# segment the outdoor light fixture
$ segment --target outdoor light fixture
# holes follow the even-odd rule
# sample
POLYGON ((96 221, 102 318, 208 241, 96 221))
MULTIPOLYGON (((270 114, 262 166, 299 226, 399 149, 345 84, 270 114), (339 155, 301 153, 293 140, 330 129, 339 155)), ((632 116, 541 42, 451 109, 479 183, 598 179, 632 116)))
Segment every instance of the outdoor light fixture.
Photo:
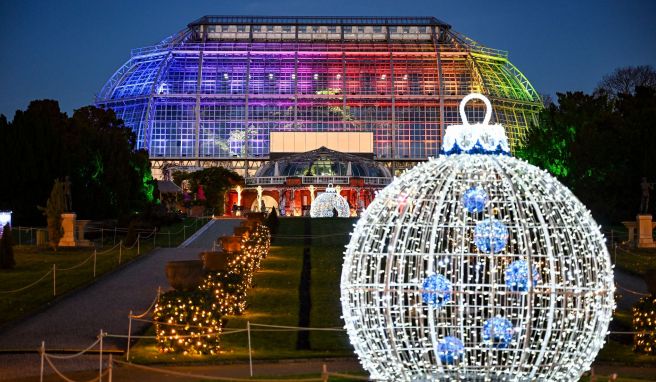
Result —
POLYGON ((589 367, 604 343, 614 306, 613 272, 604 237, 587 209, 568 189, 545 171, 511 156, 503 126, 489 124, 492 110, 488 100, 479 94, 469 94, 460 105, 461 124, 446 128, 441 157, 418 165, 397 178, 377 195, 356 225, 345 254, 341 284, 341 297, 345 327, 363 366, 374 380, 399 381, 457 380, 480 381, 576 381, 589 367), (465 104, 472 99, 482 100, 487 106, 484 123, 470 125, 465 114, 465 104))
POLYGON ((11 226, 11 217, 12 211, 0 211, 0 237, 2 237, 4 226, 8 224, 11 226))

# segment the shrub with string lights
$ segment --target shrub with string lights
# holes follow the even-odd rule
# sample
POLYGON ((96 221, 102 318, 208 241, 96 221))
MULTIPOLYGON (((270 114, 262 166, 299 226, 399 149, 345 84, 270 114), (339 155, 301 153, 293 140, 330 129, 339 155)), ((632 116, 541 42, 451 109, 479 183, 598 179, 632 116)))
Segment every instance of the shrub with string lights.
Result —
POLYGON ((164 353, 180 353, 193 355, 208 354, 218 354, 220 347, 220 335, 222 330, 221 311, 217 309, 213 293, 201 289, 189 292, 171 291, 161 295, 155 307, 153 315, 159 350, 164 353))
POLYGON ((231 270, 220 272, 212 272, 208 273, 199 289, 211 293, 214 301, 211 308, 221 316, 228 315, 237 315, 242 313, 246 306, 246 286, 244 282, 244 276, 231 270))
POLYGON ((634 351, 652 355, 656 355, 656 297, 652 295, 641 299, 639 301, 632 309, 633 317, 632 321, 634 334, 634 351))
POLYGON ((445 133, 441 156, 415 167, 396 179, 378 194, 357 223, 345 254, 341 283, 341 298, 346 330, 363 366, 375 380, 397 381, 456 380, 491 381, 576 381, 589 366, 604 343, 614 304, 613 272, 604 237, 585 206, 564 186, 543 170, 511 156, 503 125, 489 125, 491 106, 486 97, 476 94, 465 97, 459 108, 464 125, 449 126, 445 133), (465 114, 465 103, 473 97, 482 100, 487 106, 484 124, 468 125, 465 114))

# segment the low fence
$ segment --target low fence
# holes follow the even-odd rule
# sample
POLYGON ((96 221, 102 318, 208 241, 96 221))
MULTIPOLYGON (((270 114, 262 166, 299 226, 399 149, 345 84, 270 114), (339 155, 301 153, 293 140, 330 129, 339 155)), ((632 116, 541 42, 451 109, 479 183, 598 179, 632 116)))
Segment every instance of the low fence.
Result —
MULTIPOLYGON (((16 289, 0 291, 0 295, 19 293, 29 289, 39 284, 45 279, 50 277, 52 280, 52 295, 57 296, 57 278, 61 277, 61 273, 79 268, 92 261, 91 273, 94 280, 97 275, 97 260, 99 256, 108 256, 111 254, 117 256, 118 265, 122 264, 124 251, 136 249, 136 256, 141 255, 141 247, 143 242, 152 240, 153 247, 157 247, 156 235, 160 235, 168 236, 168 245, 171 246, 171 235, 175 236, 183 233, 183 241, 187 239, 187 229, 193 228, 198 229, 199 222, 209 217, 194 219, 193 223, 189 225, 184 225, 176 232, 170 232, 160 233, 155 229, 147 231, 138 231, 135 241, 131 246, 126 246, 122 239, 110 248, 100 252, 95 248, 92 254, 74 266, 68 267, 61 267, 54 263, 48 271, 36 280, 16 289)), ((37 228, 24 228, 19 227, 18 229, 25 229, 36 232, 37 228)), ((127 232, 127 229, 121 227, 122 232, 127 232)))

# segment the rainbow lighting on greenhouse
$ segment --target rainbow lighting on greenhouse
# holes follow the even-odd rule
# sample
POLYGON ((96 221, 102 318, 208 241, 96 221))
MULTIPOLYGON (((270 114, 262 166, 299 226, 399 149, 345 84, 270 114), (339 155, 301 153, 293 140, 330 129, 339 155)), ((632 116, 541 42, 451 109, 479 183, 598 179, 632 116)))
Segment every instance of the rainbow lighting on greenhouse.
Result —
POLYGON ((380 192, 358 221, 345 254, 341 283, 341 297, 345 327, 361 363, 373 380, 398 381, 577 381, 590 366, 604 342, 614 307, 613 270, 603 236, 585 206, 565 187, 545 171, 512 157, 501 125, 488 125, 492 108, 482 94, 471 94, 460 105, 461 125, 448 126, 443 147, 445 154, 408 170, 380 192), (471 100, 483 101, 487 108, 483 123, 469 124, 464 105, 471 100))
MULTIPOLYGON (((137 147, 148 149, 155 177, 161 178, 170 167, 196 168, 222 165, 251 176, 264 163, 273 159, 278 151, 288 149, 276 146, 274 135, 296 133, 294 140, 303 143, 305 149, 285 153, 304 152, 325 146, 329 149, 352 153, 350 149, 342 150, 331 143, 348 141, 345 134, 362 133, 367 143, 357 152, 390 168, 392 173, 438 155, 445 126, 458 122, 457 107, 464 96, 473 91, 488 95, 495 107, 495 120, 507 128, 511 147, 519 143, 541 107, 539 95, 517 68, 510 63, 506 52, 486 47, 454 31, 450 25, 432 17, 289 17, 205 16, 189 24, 186 28, 155 45, 133 50, 129 59, 109 79, 97 96, 96 105, 113 110, 137 134, 137 147)), ((483 113, 478 104, 469 111, 472 117, 483 113)))

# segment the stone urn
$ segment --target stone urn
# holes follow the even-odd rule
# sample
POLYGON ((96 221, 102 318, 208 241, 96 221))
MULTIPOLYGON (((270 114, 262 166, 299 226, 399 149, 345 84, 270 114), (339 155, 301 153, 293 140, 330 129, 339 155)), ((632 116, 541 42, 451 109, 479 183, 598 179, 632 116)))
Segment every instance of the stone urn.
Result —
POLYGON ((179 291, 189 291, 194 289, 202 283, 204 277, 203 262, 199 260, 190 260, 188 261, 169 261, 166 265, 166 275, 170 285, 175 289, 179 291))
POLYGON ((250 230, 250 228, 246 226, 242 225, 235 228, 234 229, 234 235, 237 236, 241 237, 245 239, 248 238, 250 230))
POLYGON ((235 256, 228 252, 210 251, 202 252, 199 255, 199 256, 203 264, 203 268, 207 271, 223 271, 228 269, 228 265, 230 260, 235 256))
POLYGON ((237 252, 241 251, 242 243, 242 237, 232 235, 234 236, 225 236, 219 238, 223 251, 228 252, 237 252))

